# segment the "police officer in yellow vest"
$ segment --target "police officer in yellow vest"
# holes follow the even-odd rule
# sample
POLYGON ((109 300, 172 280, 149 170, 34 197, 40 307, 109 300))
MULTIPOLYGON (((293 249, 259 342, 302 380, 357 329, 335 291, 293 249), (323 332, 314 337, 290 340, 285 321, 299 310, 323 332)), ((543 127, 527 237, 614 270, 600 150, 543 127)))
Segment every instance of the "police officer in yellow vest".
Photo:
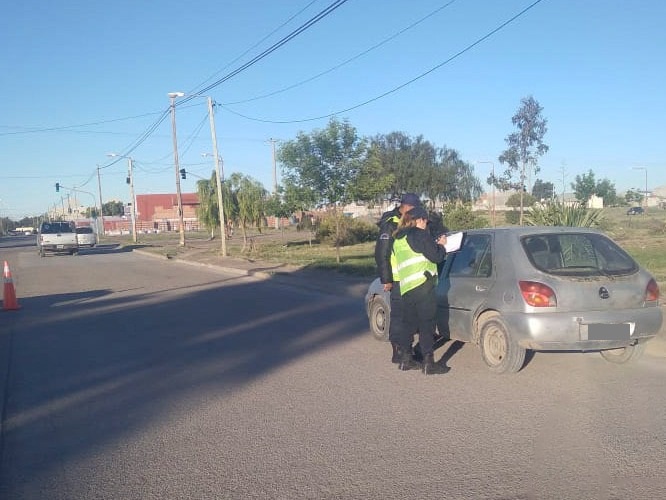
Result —
MULTIPOLYGON (((413 193, 404 193, 400 200, 400 205, 382 215, 379 222, 379 233, 375 248, 375 256, 379 277, 385 291, 390 291, 391 307, 390 305, 389 339, 392 345, 392 363, 399 363, 398 347, 400 340, 403 336, 402 302, 399 282, 393 273, 392 256, 393 234, 397 228, 402 215, 417 206, 422 206, 419 196, 413 193)), ((414 330, 408 334, 413 337, 414 330)))
POLYGON ((436 329, 436 306, 437 264, 443 261, 446 256, 445 244, 446 236, 441 234, 435 242, 427 229, 428 214, 422 206, 416 206, 404 214, 394 234, 393 251, 393 274, 400 282, 403 311, 403 326, 400 330, 401 334, 399 341, 399 369, 404 370, 418 368, 418 364, 413 360, 411 345, 411 333, 418 331, 423 360, 422 370, 424 374, 438 374, 447 372, 449 368, 435 364, 433 352, 436 329))

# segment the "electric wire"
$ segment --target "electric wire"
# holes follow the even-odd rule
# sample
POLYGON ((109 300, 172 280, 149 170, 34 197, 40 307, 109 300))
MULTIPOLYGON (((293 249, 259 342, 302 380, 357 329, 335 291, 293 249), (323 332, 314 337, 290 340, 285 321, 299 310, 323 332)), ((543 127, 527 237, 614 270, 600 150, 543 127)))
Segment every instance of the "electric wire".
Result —
POLYGON ((426 71, 396 87, 372 98, 347 108, 323 115, 301 119, 291 120, 275 120, 263 119, 249 116, 233 110, 223 105, 219 105, 230 113, 248 120, 262 123, 285 124, 309 122, 328 118, 360 108, 394 93, 404 88, 421 79, 456 59, 473 48, 486 40, 523 15, 538 4, 544 0, 535 0, 534 2, 506 21, 488 33, 445 60, 426 71))
MULTIPOLYGON (((252 50, 265 41, 282 28, 288 24, 311 6, 319 0, 311 0, 308 4, 293 15, 279 26, 266 35, 253 45, 247 49, 238 56, 228 63, 222 68, 213 74, 208 78, 196 86, 195 89, 200 86, 204 85, 219 74, 238 61, 252 50)), ((196 90, 192 90, 187 93, 196 93, 196 90)))
POLYGON ((194 94, 181 99, 180 103, 187 102, 204 94, 244 71, 269 55, 273 52, 287 43, 291 40, 311 27, 336 10, 349 0, 336 0, 322 11, 295 30, 252 59, 226 75, 222 78, 198 91, 194 94))
POLYGON ((458 0, 450 0, 450 1, 434 10, 423 17, 365 50, 350 58, 326 70, 306 79, 283 88, 258 96, 241 100, 223 103, 225 105, 232 105, 246 103, 270 97, 298 87, 317 79, 338 69, 348 64, 377 49, 415 27, 432 17, 458 0))

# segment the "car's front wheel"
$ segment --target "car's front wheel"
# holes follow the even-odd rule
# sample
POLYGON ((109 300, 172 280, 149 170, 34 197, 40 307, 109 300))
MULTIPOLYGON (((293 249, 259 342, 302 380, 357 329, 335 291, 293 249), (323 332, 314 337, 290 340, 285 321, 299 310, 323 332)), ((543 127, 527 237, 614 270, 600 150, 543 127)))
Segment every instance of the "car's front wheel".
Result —
POLYGON ((642 342, 622 348, 599 351, 601 355, 606 361, 617 364, 621 364, 631 362, 637 360, 643 355, 646 346, 646 342, 642 342))
POLYGON ((383 341, 389 341, 390 309, 381 296, 375 296, 372 300, 369 312, 369 320, 371 333, 376 340, 383 341))
POLYGON ((526 350, 517 344, 512 338, 506 325, 500 316, 492 316, 483 322, 480 328, 480 340, 479 345, 483 359, 492 372, 499 374, 518 372, 523 366, 526 353, 526 350))

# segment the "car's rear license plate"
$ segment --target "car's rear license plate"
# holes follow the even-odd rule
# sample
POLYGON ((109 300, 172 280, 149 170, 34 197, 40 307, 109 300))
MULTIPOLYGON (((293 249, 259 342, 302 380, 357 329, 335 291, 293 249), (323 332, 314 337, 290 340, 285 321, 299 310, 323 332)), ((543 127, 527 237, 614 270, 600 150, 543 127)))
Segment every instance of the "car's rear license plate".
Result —
POLYGON ((618 324, 588 324, 588 340, 630 340, 630 324, 626 323, 622 323, 618 324))
POLYGON ((64 249, 64 245, 57 245, 56 248, 59 249, 64 249))

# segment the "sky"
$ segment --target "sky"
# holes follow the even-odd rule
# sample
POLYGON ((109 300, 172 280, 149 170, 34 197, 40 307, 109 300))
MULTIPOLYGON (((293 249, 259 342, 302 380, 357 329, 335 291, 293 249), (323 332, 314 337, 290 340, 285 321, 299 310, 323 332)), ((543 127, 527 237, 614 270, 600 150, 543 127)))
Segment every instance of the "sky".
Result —
POLYGON ((207 96, 216 102, 215 129, 225 177, 238 172, 260 181, 270 192, 281 178, 280 165, 273 167, 273 146, 326 127, 331 117, 349 121, 362 137, 399 131, 457 151, 484 183, 490 172, 504 169, 497 159, 506 147, 505 137, 517 130, 510 120, 528 95, 537 100, 549 125, 543 140, 550 150, 539 159, 539 178, 568 193, 576 177, 592 170, 597 180, 609 179, 620 193, 628 189, 649 190, 666 185, 664 122, 665 115, 666 2, 662 0, 298 0, 201 0, 179 1, 25 0, 4 4, 0 22, 0 216, 15 219, 42 214, 70 197, 87 206, 99 203, 98 171, 103 201, 130 199, 126 158, 107 156, 110 152, 133 158, 135 194, 176 192, 176 177, 169 92, 183 92, 187 96, 174 100, 179 163, 189 174, 181 183, 182 192, 195 192, 198 178, 209 178, 214 168, 212 139, 207 109, 207 96))

